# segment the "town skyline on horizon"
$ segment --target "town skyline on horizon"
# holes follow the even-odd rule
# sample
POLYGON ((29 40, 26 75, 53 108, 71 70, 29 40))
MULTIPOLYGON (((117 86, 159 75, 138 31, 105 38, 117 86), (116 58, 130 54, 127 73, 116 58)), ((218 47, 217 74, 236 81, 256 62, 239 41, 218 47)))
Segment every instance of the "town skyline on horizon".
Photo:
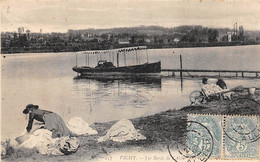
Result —
MULTIPOLYGON (((234 29, 234 26, 236 23, 233 23, 233 27, 214 27, 199 25, 196 24, 192 25, 182 25, 171 27, 167 27, 156 25, 145 25, 133 26, 127 27, 121 26, 123 27, 104 28, 89 28, 71 29, 67 29, 67 31, 61 32, 53 32, 55 31, 48 32, 44 32, 44 28, 40 29, 38 30, 40 31, 31 31, 31 29, 29 28, 22 27, 22 26, 17 28, 16 30, 12 31, 0 31, 2 32, 6 32, 15 33, 13 32, 19 33, 19 29, 23 28, 24 31, 21 33, 26 33, 26 30, 29 30, 31 34, 32 33, 38 33, 47 34, 56 33, 60 33, 64 34, 69 32, 70 30, 74 31, 81 30, 111 30, 116 29, 133 28, 139 28, 144 27, 142 28, 156 27, 168 29, 173 29, 175 28, 187 26, 192 27, 196 27, 200 26, 204 28, 221 29, 227 29, 231 31, 235 30, 234 29)), ((260 33, 260 30, 250 30, 244 29, 247 31, 252 31, 256 32, 259 31, 260 33)), ((239 24, 237 23, 237 28, 241 26, 245 27, 242 25, 244 24, 239 24)), ((230 26, 232 26, 231 24, 230 26)))
POLYGON ((253 1, 249 0, 245 1, 236 1, 232 0, 222 1, 202 1, 196 0, 192 1, 170 0, 146 0, 142 1, 138 0, 132 1, 127 0, 125 1, 114 0, 114 1, 109 0, 105 1, 99 0, 88 0, 83 2, 77 0, 73 1, 69 0, 66 1, 62 0, 55 1, 51 0, 41 1, 43 0, 26 0, 21 2, 17 0, 1 1, 1 32, 8 32, 17 31, 17 28, 22 27, 26 30, 28 29, 32 32, 40 32, 41 28, 43 33, 49 33, 53 32, 66 33, 69 29, 76 30, 93 28, 96 29, 104 29, 145 26, 158 26, 167 28, 171 28, 186 25, 200 25, 204 27, 215 28, 233 28, 232 24, 237 23, 243 25, 245 29, 255 31, 260 31, 260 22, 256 20, 260 20, 260 0, 253 1))

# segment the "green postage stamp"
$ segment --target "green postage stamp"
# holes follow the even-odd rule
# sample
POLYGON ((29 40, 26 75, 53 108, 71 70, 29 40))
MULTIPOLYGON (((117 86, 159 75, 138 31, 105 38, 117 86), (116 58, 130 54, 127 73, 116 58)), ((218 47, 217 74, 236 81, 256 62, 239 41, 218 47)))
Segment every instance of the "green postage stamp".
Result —
POLYGON ((256 160, 260 158, 259 149, 259 116, 247 116, 225 115, 210 115, 192 114, 188 114, 187 131, 187 136, 185 149, 179 152, 185 157, 190 159, 202 161, 207 161, 208 159, 243 160, 256 160))

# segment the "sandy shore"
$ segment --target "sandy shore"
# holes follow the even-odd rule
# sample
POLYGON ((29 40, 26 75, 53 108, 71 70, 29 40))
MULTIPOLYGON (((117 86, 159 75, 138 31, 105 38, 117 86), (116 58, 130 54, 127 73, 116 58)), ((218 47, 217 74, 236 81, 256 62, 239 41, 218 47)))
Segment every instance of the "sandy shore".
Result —
POLYGON ((10 150, 10 154, 5 157, 2 157, 4 161, 76 161, 109 160, 104 158, 116 152, 128 151, 149 152, 160 151, 165 152, 167 149, 167 144, 178 141, 183 143, 186 127, 187 114, 191 113, 194 114, 229 114, 252 115, 260 115, 260 99, 258 94, 252 98, 247 96, 242 96, 242 99, 235 99, 231 101, 227 100, 219 101, 221 100, 213 101, 196 106, 186 106, 179 110, 168 110, 163 112, 148 116, 131 119, 132 122, 136 129, 139 129, 140 133, 146 137, 146 140, 132 141, 121 143, 110 141, 100 143, 96 142, 98 138, 106 134, 110 127, 118 121, 113 121, 105 123, 94 123, 90 126, 99 132, 97 135, 82 136, 78 137, 80 141, 80 146, 77 152, 71 155, 57 156, 50 156, 38 154, 36 150, 28 150, 24 149, 16 150, 10 150))

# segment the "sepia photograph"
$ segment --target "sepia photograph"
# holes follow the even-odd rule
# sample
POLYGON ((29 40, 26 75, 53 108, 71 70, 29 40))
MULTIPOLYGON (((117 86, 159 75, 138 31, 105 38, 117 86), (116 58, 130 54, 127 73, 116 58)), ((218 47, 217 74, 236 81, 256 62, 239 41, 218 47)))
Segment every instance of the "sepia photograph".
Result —
POLYGON ((54 161, 155 162, 171 161, 176 162, 238 161, 260 161, 260 4, 260 0, 22 0, 0 0, 1 62, 1 125, 1 161, 54 161))

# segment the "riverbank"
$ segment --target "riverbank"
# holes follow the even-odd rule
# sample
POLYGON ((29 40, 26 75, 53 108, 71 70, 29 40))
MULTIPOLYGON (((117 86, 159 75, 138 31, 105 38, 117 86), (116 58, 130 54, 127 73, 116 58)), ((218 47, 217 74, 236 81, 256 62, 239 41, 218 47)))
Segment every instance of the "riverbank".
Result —
POLYGON ((103 123, 94 123, 90 126, 99 132, 97 135, 83 136, 78 137, 80 141, 80 146, 77 152, 73 154, 64 156, 49 156, 41 155, 35 150, 27 150, 23 149, 15 150, 10 150, 9 154, 2 160, 7 161, 56 161, 84 161, 104 159, 109 155, 115 152, 122 151, 136 151, 140 152, 147 151, 163 151, 167 150, 167 144, 174 142, 179 142, 183 143, 186 127, 187 114, 216 114, 249 115, 260 115, 260 95, 258 91, 254 97, 247 96, 240 96, 239 99, 235 99, 231 101, 227 100, 219 101, 219 100, 210 102, 197 106, 188 106, 184 107, 179 110, 168 110, 152 115, 131 119, 131 121, 135 127, 140 133, 146 137, 146 140, 132 141, 121 143, 110 141, 100 143, 96 143, 98 138, 105 135, 108 129, 118 121, 114 121, 103 123))
POLYGON ((118 45, 120 44, 106 46, 104 47, 96 45, 92 47, 79 44, 79 46, 66 46, 56 47, 58 46, 52 47, 43 46, 41 47, 2 47, 1 50, 1 54, 6 54, 25 53, 51 53, 70 52, 74 52, 92 50, 105 50, 112 49, 129 47, 138 46, 147 46, 148 49, 153 49, 174 48, 188 48, 209 47, 219 47, 238 46, 255 45, 259 45, 260 43, 260 42, 215 42, 213 43, 186 43, 166 44, 136 44, 118 45))

